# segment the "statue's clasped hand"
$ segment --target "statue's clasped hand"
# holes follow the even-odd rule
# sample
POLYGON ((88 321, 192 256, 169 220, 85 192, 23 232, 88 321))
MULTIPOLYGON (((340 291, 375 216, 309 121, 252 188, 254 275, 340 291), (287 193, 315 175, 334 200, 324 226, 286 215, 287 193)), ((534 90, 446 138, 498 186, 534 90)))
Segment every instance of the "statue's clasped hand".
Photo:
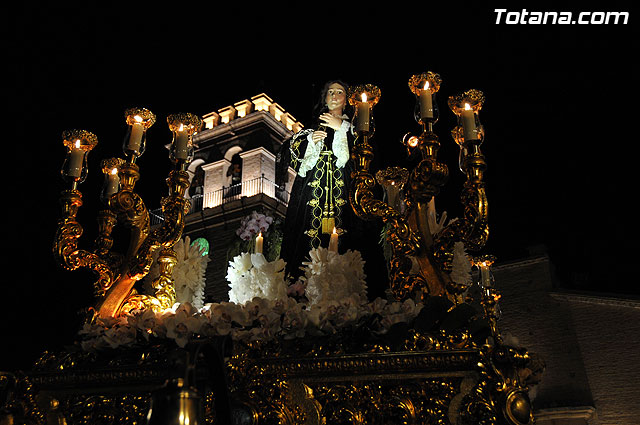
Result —
POLYGON ((342 124, 342 118, 334 115, 330 113, 322 113, 319 118, 322 124, 334 130, 339 130, 342 124))
MULTIPOLYGON (((324 113, 319 116, 321 124, 325 126, 334 130, 339 130, 342 124, 342 118, 336 116, 329 113, 324 113)), ((312 135, 312 139, 315 144, 323 140, 327 137, 327 132, 322 130, 316 130, 312 135)))

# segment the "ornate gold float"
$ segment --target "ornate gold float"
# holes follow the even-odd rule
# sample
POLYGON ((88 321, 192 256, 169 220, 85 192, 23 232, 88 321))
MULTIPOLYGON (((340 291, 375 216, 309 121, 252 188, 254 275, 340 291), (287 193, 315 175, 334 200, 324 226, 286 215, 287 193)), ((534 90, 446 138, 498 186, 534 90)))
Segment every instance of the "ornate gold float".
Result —
MULTIPOLYGON (((488 209, 483 177, 487 165, 480 149, 485 133, 478 117, 485 95, 474 89, 449 98, 448 105, 459 121, 451 134, 460 148, 459 167, 466 177, 461 196, 465 215, 435 233, 428 215, 434 199, 448 178, 448 167, 437 160, 440 141, 433 129, 439 114, 436 97, 443 79, 430 71, 410 77, 409 88, 416 96, 416 118, 423 130, 418 136, 407 135, 403 142, 409 156, 417 160, 414 169, 392 167, 370 174, 374 152, 369 140, 374 136, 373 107, 382 100, 379 88, 370 84, 353 87, 349 99, 356 111, 354 126, 357 136, 351 157, 354 165, 349 201, 359 218, 383 221, 392 253, 389 265, 391 291, 396 300, 415 300, 424 304, 416 319, 397 324, 384 334, 375 331, 376 313, 331 335, 289 339, 276 337, 268 341, 234 341, 227 337, 196 337, 182 348, 168 340, 97 352, 74 349, 60 353, 45 353, 30 372, 0 374, 2 424, 245 424, 249 425, 350 424, 457 424, 494 424, 525 425, 534 423, 528 389, 538 380, 544 364, 526 350, 505 344, 498 329, 496 307, 500 295, 493 284, 490 268, 494 258, 480 255, 472 261, 477 270, 478 300, 469 300, 464 288, 450 279, 455 242, 462 242, 472 251, 481 250, 488 239, 488 209), (383 186, 387 200, 375 199, 375 184, 383 186)), ((91 269, 98 277, 94 285, 97 302, 88 315, 87 323, 127 317, 128 311, 149 309, 159 313, 175 304, 175 290, 170 276, 177 259, 172 247, 181 237, 189 202, 184 196, 189 183, 186 168, 192 156, 191 139, 203 122, 194 114, 175 114, 166 119, 173 134, 170 157, 174 165, 167 180, 169 195, 162 200, 164 223, 151 229, 148 209, 134 188, 141 172, 135 160, 145 151, 147 130, 155 121, 155 115, 142 107, 126 111, 125 158, 104 161, 103 207, 98 215, 99 231, 93 252, 77 248, 83 230, 75 218, 83 200, 78 186, 86 176, 86 156, 97 143, 96 135, 75 129, 62 135, 67 154, 62 174, 70 187, 61 194, 62 214, 52 250, 57 261, 66 270, 91 269), (153 283, 154 295, 139 294, 134 285, 148 273, 155 254, 161 274, 153 283), (126 253, 112 252, 114 226, 126 227, 131 235, 126 253)))

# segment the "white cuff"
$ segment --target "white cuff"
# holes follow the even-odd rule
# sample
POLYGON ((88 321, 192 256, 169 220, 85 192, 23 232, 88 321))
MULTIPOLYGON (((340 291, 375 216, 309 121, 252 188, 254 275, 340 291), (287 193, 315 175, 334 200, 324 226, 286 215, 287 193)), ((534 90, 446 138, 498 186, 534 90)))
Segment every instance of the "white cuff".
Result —
POLYGON ((312 140, 312 136, 313 132, 310 132, 307 136, 308 143, 298 171, 298 176, 305 177, 307 172, 312 169, 313 169, 319 158, 321 149, 321 143, 314 143, 312 140))
POLYGON ((333 152, 337 159, 336 162, 336 166, 339 168, 343 168, 349 159, 349 150, 348 145, 347 132, 350 128, 350 124, 347 120, 343 120, 340 129, 335 131, 334 134, 332 146, 333 148, 333 152))

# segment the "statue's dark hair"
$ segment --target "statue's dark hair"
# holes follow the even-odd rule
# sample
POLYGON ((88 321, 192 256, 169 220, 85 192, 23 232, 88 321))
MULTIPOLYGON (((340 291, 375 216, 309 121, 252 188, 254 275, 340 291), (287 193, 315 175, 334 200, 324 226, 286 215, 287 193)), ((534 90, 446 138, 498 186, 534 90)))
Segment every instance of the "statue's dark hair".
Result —
POLYGON ((325 83, 319 95, 318 101, 315 106, 313 112, 313 116, 316 120, 320 115, 328 110, 326 104, 326 96, 330 86, 335 83, 340 84, 345 90, 345 94, 347 98, 344 112, 349 116, 349 108, 348 97, 349 85, 341 80, 337 79, 335 80, 331 80, 325 83))

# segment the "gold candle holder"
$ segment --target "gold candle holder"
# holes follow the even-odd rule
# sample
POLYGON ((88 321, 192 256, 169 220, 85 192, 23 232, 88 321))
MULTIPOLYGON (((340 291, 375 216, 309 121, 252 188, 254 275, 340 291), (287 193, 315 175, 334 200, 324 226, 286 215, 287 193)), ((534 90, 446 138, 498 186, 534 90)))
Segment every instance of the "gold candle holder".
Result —
POLYGON ((372 135, 375 127, 373 123, 372 111, 373 107, 377 104, 381 96, 381 91, 377 86, 370 84, 366 84, 364 85, 358 85, 351 88, 350 89, 349 103, 354 107, 355 111, 354 118, 356 131, 360 134, 365 134, 372 135))
POLYGON ((442 80, 439 74, 429 71, 421 74, 413 75, 410 79, 408 84, 410 89, 416 97, 416 106, 414 116, 417 121, 427 127, 430 132, 433 126, 437 121, 439 117, 439 112, 435 94, 439 91, 442 80))
POLYGON ((172 160, 182 165, 189 163, 193 159, 194 151, 192 137, 203 127, 203 121, 197 115, 190 113, 176 113, 167 117, 167 122, 173 134, 173 138, 170 149, 170 156, 172 160))
POLYGON ((490 255, 484 255, 472 258, 472 265, 478 269, 478 282, 480 289, 481 297, 480 301, 491 330, 491 335, 497 344, 501 344, 503 341, 499 333, 497 324, 499 316, 498 309, 498 301, 501 296, 495 287, 491 267, 495 261, 495 257, 490 255))
POLYGON ((138 107, 130 108, 125 111, 125 119, 128 126, 123 145, 123 150, 129 161, 134 163, 136 159, 143 154, 146 148, 146 136, 147 130, 156 122, 156 116, 152 112, 145 108, 138 107))
POLYGON ((480 150, 480 146, 484 139, 484 129, 479 123, 478 114, 485 100, 483 93, 477 90, 470 90, 460 95, 450 97, 448 102, 451 109, 458 118, 458 125, 452 131, 452 136, 460 148, 459 167, 466 177, 461 196, 461 200, 464 206, 464 213, 462 218, 439 234, 436 243, 438 247, 437 256, 446 271, 451 269, 453 243, 458 240, 463 241, 467 249, 474 251, 478 251, 484 247, 488 239, 489 234, 488 217, 488 203, 483 177, 487 166, 483 155, 480 150))
POLYGON ((62 136, 63 140, 63 144, 67 149, 67 153, 61 170, 61 174, 64 180, 71 184, 72 190, 76 189, 78 184, 83 182, 87 176, 87 160, 88 154, 98 143, 97 137, 92 133, 85 130, 68 130, 63 132, 62 136))
POLYGON ((97 295, 103 294, 112 284, 114 280, 114 275, 108 264, 101 259, 97 254, 78 248, 78 241, 84 230, 76 219, 77 213, 82 204, 82 194, 76 187, 87 177, 87 154, 98 144, 98 139, 94 134, 84 130, 69 130, 62 133, 63 144, 68 150, 62 169, 63 180, 71 183, 71 188, 62 192, 60 198, 62 210, 62 217, 59 221, 53 245, 53 251, 54 257, 60 266, 69 271, 85 268, 93 271, 99 276, 94 285, 94 290, 97 295))

